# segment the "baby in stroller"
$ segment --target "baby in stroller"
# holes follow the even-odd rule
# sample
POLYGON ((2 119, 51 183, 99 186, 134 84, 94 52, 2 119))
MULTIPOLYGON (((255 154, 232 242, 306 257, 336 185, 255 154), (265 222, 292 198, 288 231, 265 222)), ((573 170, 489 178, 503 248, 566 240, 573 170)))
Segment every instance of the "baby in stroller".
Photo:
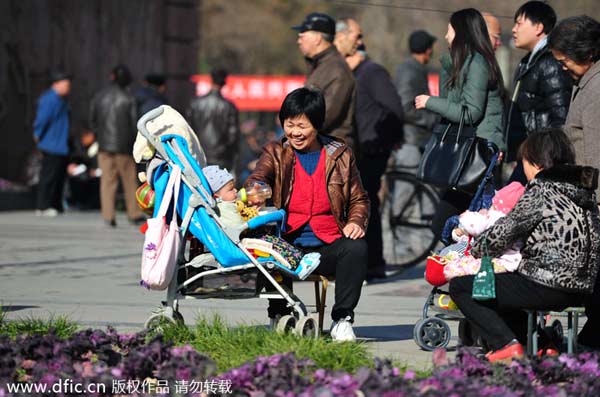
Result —
MULTIPOLYGON (((274 235, 262 233, 258 230, 243 234, 249 237, 241 239, 241 244, 256 256, 265 258, 272 256, 277 260, 279 269, 287 273, 291 273, 302 280, 309 276, 318 266, 320 262, 320 254, 315 252, 304 255, 301 250, 279 237, 274 235)), ((244 208, 242 203, 238 199, 237 190, 234 185, 234 176, 226 170, 215 165, 206 167, 202 170, 210 186, 217 203, 220 219, 224 225, 236 227, 243 225, 246 221, 240 213, 244 208)))
MULTIPOLYGON (((447 246, 436 255, 429 256, 426 263, 426 281, 435 286, 440 286, 445 284, 453 278, 466 275, 473 275, 477 273, 481 264, 481 259, 470 256, 470 243, 472 238, 476 237, 512 210, 525 190, 524 186, 517 182, 513 182, 496 192, 492 200, 492 206, 488 209, 484 208, 478 211, 466 211, 459 216, 459 225, 452 230, 452 237, 455 243, 447 246)), ((492 259, 495 273, 512 272, 516 270, 521 259, 520 249, 523 242, 519 242, 509 249, 501 257, 492 259)))
MULTIPOLYGON (((475 274, 479 271, 481 260, 470 255, 470 243, 473 237, 477 237, 497 221, 511 211, 525 191, 525 187, 518 182, 514 182, 497 191, 492 200, 491 208, 477 211, 465 211, 459 218, 459 226, 452 231, 452 236, 456 243, 445 248, 439 253, 440 261, 445 263, 443 270, 444 276, 448 281, 455 277, 475 274)), ((520 248, 522 247, 522 242, 518 242, 499 257, 492 259, 495 273, 512 272, 516 270, 521 260, 520 248)))
MULTIPOLYGON (((426 264, 425 279, 434 287, 427 298, 423 311, 423 318, 415 324, 414 338, 416 343, 425 350, 433 350, 438 347, 445 347, 450 339, 450 329, 444 320, 459 320, 459 338, 462 344, 468 346, 476 345, 486 348, 485 343, 465 319, 449 296, 447 292, 437 288, 447 283, 451 279, 459 276, 476 274, 481 266, 481 260, 470 255, 470 244, 472 239, 482 233, 499 219, 509 213, 523 194, 525 189, 520 183, 514 182, 494 193, 493 185, 483 180, 481 190, 486 189, 485 198, 481 195, 480 204, 483 208, 478 211, 467 211, 460 215, 457 222, 456 217, 450 218, 447 222, 449 236, 451 231, 452 239, 456 242, 442 249, 439 254, 428 257, 426 264), (431 317, 427 314, 430 309, 441 314, 431 317), (492 204, 486 209, 485 202, 492 204)), ((523 243, 517 243, 498 258, 492 259, 495 273, 512 272, 516 270, 521 260, 520 248, 523 243)))

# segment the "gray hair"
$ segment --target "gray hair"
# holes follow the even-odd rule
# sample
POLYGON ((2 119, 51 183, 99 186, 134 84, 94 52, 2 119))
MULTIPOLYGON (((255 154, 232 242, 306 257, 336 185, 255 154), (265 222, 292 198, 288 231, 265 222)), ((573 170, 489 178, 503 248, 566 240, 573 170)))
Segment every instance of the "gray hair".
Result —
POLYGON ((319 32, 323 39, 330 43, 332 43, 334 40, 334 35, 326 33, 320 32, 319 32))
POLYGON ((347 31, 349 29, 348 18, 342 18, 344 19, 339 19, 337 20, 335 29, 336 33, 343 32, 347 31))

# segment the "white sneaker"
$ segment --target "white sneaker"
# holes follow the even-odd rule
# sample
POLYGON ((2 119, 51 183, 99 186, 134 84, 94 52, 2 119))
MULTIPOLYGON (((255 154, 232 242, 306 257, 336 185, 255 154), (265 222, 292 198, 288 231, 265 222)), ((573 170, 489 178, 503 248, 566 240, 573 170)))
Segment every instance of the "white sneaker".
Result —
POLYGON ((53 208, 48 208, 48 209, 41 211, 41 216, 48 217, 55 217, 59 214, 58 210, 57 210, 53 208))
POLYGON ((354 333, 352 328, 351 317, 347 316, 345 318, 333 323, 330 332, 331 337, 335 341, 355 341, 356 337, 354 333))

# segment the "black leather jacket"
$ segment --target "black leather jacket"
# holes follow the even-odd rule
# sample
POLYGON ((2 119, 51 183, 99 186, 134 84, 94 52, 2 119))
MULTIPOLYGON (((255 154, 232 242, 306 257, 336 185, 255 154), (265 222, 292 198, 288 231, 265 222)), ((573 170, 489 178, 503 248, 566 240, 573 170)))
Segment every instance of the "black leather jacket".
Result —
POLYGON ((516 71, 514 80, 515 86, 518 90, 515 102, 511 101, 509 113, 510 117, 508 135, 509 161, 513 158, 520 143, 531 133, 546 127, 558 127, 564 125, 569 107, 573 81, 570 76, 555 59, 547 46, 536 52, 528 67, 527 64, 531 53, 527 54, 521 61, 516 71))
POLYGON ((125 89, 114 83, 95 94, 90 107, 90 125, 93 131, 96 135, 100 151, 112 153, 131 154, 137 131, 136 124, 137 117, 135 100, 131 94, 125 89))
POLYGON ((239 126, 238 111, 234 105, 222 96, 218 90, 213 90, 206 95, 193 99, 186 114, 186 118, 197 135, 205 152, 208 164, 215 164, 226 168, 231 171, 234 171, 235 159, 238 151, 239 131, 239 126))

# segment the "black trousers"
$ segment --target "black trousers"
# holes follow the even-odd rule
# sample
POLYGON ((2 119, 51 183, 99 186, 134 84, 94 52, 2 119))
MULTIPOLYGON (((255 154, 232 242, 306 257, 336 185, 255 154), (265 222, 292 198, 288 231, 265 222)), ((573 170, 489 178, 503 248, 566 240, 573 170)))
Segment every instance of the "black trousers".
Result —
POLYGON ((39 177, 37 203, 37 209, 44 210, 49 208, 53 208, 59 211, 63 211, 62 199, 68 161, 68 156, 57 155, 42 152, 42 156, 41 168, 39 177))
MULTIPOLYGON (((354 310, 359 301, 363 282, 366 276, 367 266, 367 245, 364 239, 353 240, 342 237, 330 244, 311 250, 305 250, 305 252, 317 252, 321 254, 320 263, 313 273, 328 276, 335 276, 335 300, 331 315, 333 320, 337 321, 348 316, 354 319, 354 310)), ((290 313, 291 309, 286 307, 287 301, 280 299, 269 299, 268 316, 273 319, 276 315, 285 315, 290 313)), ((284 278, 282 284, 292 291, 292 279, 284 278)), ((265 285, 266 292, 275 290, 270 284, 265 285)))
POLYGON ((363 153, 360 164, 360 170, 361 180, 370 200, 370 212, 369 221, 365 236, 368 248, 368 273, 373 273, 373 275, 381 275, 385 270, 385 261, 383 257, 382 224, 381 225, 380 202, 378 195, 381 186, 381 179, 386 169, 390 153, 370 154, 363 153))
POLYGON ((580 305, 583 299, 582 295, 563 291, 544 286, 531 281, 517 273, 504 273, 495 275, 496 283, 496 299, 488 301, 476 301, 471 296, 474 276, 465 276, 451 279, 449 289, 450 295, 461 311, 492 350, 496 350, 506 345, 513 339, 517 339, 523 343, 526 332, 526 324, 527 314, 523 311, 527 309, 538 310, 555 310, 559 311, 570 306, 580 305))
POLYGON ((600 349, 600 277, 597 276, 593 293, 585 297, 584 301, 585 311, 587 319, 585 324, 578 336, 578 343, 596 349, 600 349))

